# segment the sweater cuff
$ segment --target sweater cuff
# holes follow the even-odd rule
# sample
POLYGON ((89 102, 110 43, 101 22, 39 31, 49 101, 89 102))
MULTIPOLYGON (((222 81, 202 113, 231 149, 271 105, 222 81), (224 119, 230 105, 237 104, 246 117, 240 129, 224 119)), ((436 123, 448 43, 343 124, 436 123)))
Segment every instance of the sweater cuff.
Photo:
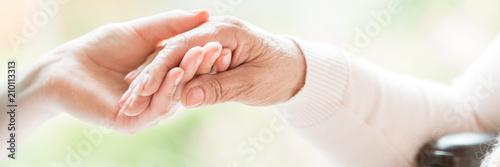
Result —
POLYGON ((304 41, 290 36, 285 36, 295 42, 303 52, 306 62, 306 71, 305 84, 301 90, 293 97, 288 101, 282 104, 276 106, 278 110, 278 115, 280 116, 291 125, 295 127, 305 127, 312 126, 330 118, 336 112, 342 104, 343 99, 349 79, 349 61, 347 52, 337 47, 331 45, 304 41))

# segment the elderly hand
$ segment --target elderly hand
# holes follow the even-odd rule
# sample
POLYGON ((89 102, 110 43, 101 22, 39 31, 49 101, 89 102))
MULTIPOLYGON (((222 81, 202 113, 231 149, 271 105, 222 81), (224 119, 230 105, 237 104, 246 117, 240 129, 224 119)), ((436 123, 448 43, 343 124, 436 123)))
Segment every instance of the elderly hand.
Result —
POLYGON ((175 66, 175 61, 182 57, 187 50, 195 46, 201 46, 207 42, 216 41, 222 44, 222 47, 230 49, 233 55, 229 70, 215 74, 203 74, 189 81, 182 89, 178 89, 177 95, 181 95, 180 99, 184 105, 190 108, 232 101, 239 102, 250 105, 269 105, 287 101, 299 91, 304 86, 306 65, 304 57, 301 51, 293 41, 287 38, 269 33, 236 18, 230 17, 213 17, 210 21, 194 29, 169 39, 164 50, 160 52, 154 60, 148 62, 147 71, 142 71, 135 80, 140 82, 147 72, 152 78, 144 87, 140 94, 146 96, 154 94, 159 86, 161 90, 162 78, 168 72, 167 68, 175 66))
POLYGON ((116 23, 103 26, 79 38, 69 42, 57 48, 49 54, 48 58, 55 60, 46 70, 49 75, 45 80, 44 90, 48 102, 61 108, 74 116, 92 123, 102 125, 126 133, 135 133, 149 126, 161 116, 147 107, 141 115, 133 116, 127 116, 119 112, 120 108, 118 101, 129 85, 123 79, 126 74, 135 69, 157 48, 162 41, 196 27, 208 20, 208 12, 204 10, 192 11, 194 12, 180 11, 174 11, 122 23, 116 23))

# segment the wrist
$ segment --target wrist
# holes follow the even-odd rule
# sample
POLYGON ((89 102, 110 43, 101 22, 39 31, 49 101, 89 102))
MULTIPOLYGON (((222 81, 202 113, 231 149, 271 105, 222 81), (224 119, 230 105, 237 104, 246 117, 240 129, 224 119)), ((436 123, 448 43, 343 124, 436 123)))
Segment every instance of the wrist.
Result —
MULTIPOLYGON (((9 91, 16 96, 8 96, 7 85, 0 87, 0 104, 2 108, 8 105, 17 105, 13 107, 4 108, 10 112, 0 118, 0 138, 6 142, 13 133, 16 138, 14 139, 16 143, 21 143, 29 134, 43 123, 57 115, 53 107, 47 102, 49 98, 44 92, 44 82, 47 75, 47 68, 54 61, 49 61, 49 59, 43 59, 29 66, 30 68, 20 73, 16 69, 16 74, 15 81, 9 81, 11 82, 15 82, 15 86, 14 91, 10 90, 9 91), (15 101, 11 104, 9 98, 13 98, 15 101)), ((1 155, 7 154, 6 149, 0 152, 1 155)), ((6 148, 5 142, 1 147, 6 148)))
POLYGON ((23 93, 22 95, 27 97, 26 101, 28 106, 35 106, 39 112, 46 112, 46 114, 55 114, 59 113, 59 110, 57 102, 54 91, 55 87, 53 82, 53 75, 57 69, 56 67, 62 57, 62 52, 52 51, 33 64, 27 71, 23 72, 19 82, 20 86, 20 89, 22 89, 23 93))
POLYGON ((292 39, 285 36, 281 36, 288 42, 284 43, 287 45, 287 49, 291 65, 290 64, 290 69, 292 74, 291 78, 294 78, 292 85, 291 89, 290 87, 291 93, 290 99, 297 94, 304 86, 305 85, 306 71, 307 66, 304 54, 302 50, 296 42, 292 39))

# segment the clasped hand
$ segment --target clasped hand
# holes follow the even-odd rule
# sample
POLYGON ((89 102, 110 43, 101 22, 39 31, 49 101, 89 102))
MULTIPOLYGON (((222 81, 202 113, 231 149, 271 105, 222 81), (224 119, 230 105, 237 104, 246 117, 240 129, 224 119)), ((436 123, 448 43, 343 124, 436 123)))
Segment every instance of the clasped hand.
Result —
POLYGON ((146 128, 154 126, 160 120, 172 114, 179 102, 189 108, 233 101, 251 105, 268 105, 286 101, 296 94, 304 84, 305 62, 301 51, 293 41, 284 37, 268 33, 236 18, 228 17, 215 17, 209 20, 209 15, 206 10, 186 11, 177 10, 149 17, 133 20, 128 22, 108 24, 52 50, 44 61, 49 63, 43 70, 46 75, 43 81, 43 100, 50 105, 54 105, 80 119, 129 134, 136 133, 146 128))

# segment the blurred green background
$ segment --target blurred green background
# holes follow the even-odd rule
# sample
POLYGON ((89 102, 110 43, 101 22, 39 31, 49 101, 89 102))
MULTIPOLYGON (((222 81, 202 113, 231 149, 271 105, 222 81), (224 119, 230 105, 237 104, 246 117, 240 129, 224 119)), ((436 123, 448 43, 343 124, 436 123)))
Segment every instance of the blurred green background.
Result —
MULTIPOLYGON (((70 0, 65 4, 59 6, 59 11, 49 18, 48 23, 38 28, 36 33, 15 50, 7 34, 20 34, 26 19, 31 19, 35 13, 45 12, 39 3, 48 0, 0 0, 1 21, 0 34, 0 62, 5 62, 9 59, 17 59, 21 71, 53 48, 67 41, 78 37, 101 25, 114 22, 119 22, 176 9, 192 10, 202 8, 209 9, 212 15, 230 15, 238 17, 273 33, 288 34, 312 41, 326 42, 334 45, 355 47, 358 54, 376 64, 393 71, 410 74, 423 78, 449 83, 480 55, 497 33, 500 27, 500 0, 379 0, 375 1, 359 0, 342 1, 338 0, 187 0, 129 0, 70 0), (369 37, 367 44, 361 46, 354 42, 360 31, 366 33, 366 27, 374 23, 379 24, 379 29, 369 37), (387 24, 383 25, 374 15, 386 11, 391 3, 400 3, 401 11, 386 18, 387 24)), ((269 131, 270 123, 275 123, 276 118, 271 108, 266 107, 256 108, 232 103, 191 110, 182 109, 172 117, 163 121, 157 126, 135 135, 125 135, 84 123, 65 114, 58 116, 37 129, 19 148, 17 160, 4 160, 0 166, 195 166, 218 167, 225 166, 232 162, 239 162, 241 167, 258 166, 262 167, 281 166, 299 167, 306 166, 333 166, 329 162, 302 140, 289 128, 278 131, 269 131), (252 139, 261 137, 266 138, 266 143, 262 143, 258 148, 249 144, 252 139), (255 156, 242 152, 239 148, 255 150, 255 156)), ((0 63, 0 68, 6 68, 6 63, 0 63)), ((6 74, 0 72, 0 78, 5 78, 6 74)))

